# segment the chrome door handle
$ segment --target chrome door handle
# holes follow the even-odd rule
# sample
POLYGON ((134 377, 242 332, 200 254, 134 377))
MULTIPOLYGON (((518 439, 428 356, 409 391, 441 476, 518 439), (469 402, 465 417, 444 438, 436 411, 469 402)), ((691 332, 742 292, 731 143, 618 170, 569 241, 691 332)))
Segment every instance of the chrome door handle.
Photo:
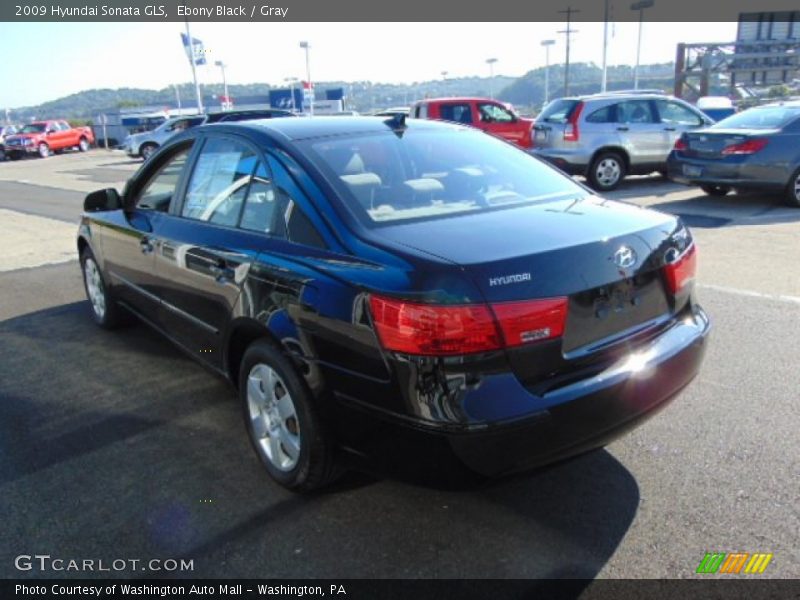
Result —
POLYGON ((676 131, 676 128, 672 127, 665 127, 664 130, 667 131, 676 131))
POLYGON ((214 264, 209 267, 209 270, 213 276, 214 274, 215 280, 219 283, 226 283, 234 278, 234 270, 228 267, 223 263, 214 264))
POLYGON ((143 254, 148 254, 153 252, 154 248, 152 239, 145 236, 140 239, 140 249, 143 254))

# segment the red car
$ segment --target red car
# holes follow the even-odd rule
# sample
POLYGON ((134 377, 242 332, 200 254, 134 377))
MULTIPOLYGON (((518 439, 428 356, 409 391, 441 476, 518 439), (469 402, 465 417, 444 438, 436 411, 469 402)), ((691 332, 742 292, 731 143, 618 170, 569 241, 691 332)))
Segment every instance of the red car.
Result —
POLYGON ((44 159, 54 152, 77 147, 82 152, 87 151, 94 142, 94 136, 90 127, 72 127, 64 120, 49 120, 33 122, 24 126, 14 135, 7 137, 5 141, 5 152, 12 160, 17 159, 26 154, 37 154, 44 159))
POLYGON ((411 111, 411 116, 415 118, 441 120, 467 124, 507 140, 525 149, 532 147, 532 136, 533 120, 520 117, 500 102, 485 98, 440 98, 423 100, 413 105, 411 111))

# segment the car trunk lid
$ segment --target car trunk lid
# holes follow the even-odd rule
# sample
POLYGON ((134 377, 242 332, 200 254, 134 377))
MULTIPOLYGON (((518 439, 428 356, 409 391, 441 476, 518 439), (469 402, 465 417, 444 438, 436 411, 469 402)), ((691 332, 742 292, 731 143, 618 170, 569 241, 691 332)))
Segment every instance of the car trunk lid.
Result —
POLYGON ((775 130, 753 129, 707 129, 702 131, 686 132, 684 139, 686 146, 682 151, 684 156, 707 159, 724 159, 727 155, 722 152, 727 148, 752 140, 759 139, 776 132, 775 130))
POLYGON ((563 335, 557 339, 510 348, 508 353, 513 369, 526 384, 538 381, 544 376, 609 357, 617 351, 622 340, 631 339, 669 319, 674 307, 665 286, 663 274, 664 257, 672 237, 682 226, 676 217, 587 195, 580 199, 545 202, 517 208, 385 228, 383 235, 392 241, 458 264, 473 280, 491 305, 548 298, 566 298, 568 307, 563 335))

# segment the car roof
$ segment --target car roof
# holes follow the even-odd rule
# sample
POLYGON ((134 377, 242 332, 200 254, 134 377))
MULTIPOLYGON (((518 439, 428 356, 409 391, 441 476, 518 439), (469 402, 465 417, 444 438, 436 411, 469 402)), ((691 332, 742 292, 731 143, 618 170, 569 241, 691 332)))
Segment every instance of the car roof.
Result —
POLYGON ((760 105, 752 108, 770 108, 777 107, 796 108, 800 108, 800 99, 791 99, 789 100, 773 102, 766 104, 760 105))
POLYGON ((577 101, 604 100, 608 100, 612 99, 619 100, 634 99, 673 98, 673 96, 663 92, 645 91, 641 92, 603 92, 576 96, 564 97, 563 100, 577 101))
POLYGON ((415 104, 431 103, 472 102, 491 102, 501 104, 503 104, 497 100, 486 97, 473 97, 462 96, 458 97, 450 97, 428 98, 416 102, 415 104))
MULTIPOLYGON (((383 133, 391 130, 390 124, 393 118, 365 116, 317 116, 312 117, 289 119, 271 119, 255 120, 231 123, 225 122, 207 126, 211 127, 232 127, 245 128, 279 134, 286 140, 293 141, 323 137, 377 133, 383 133)), ((406 119, 406 127, 412 127, 416 130, 444 130, 465 129, 465 127, 437 121, 418 119, 406 119)))

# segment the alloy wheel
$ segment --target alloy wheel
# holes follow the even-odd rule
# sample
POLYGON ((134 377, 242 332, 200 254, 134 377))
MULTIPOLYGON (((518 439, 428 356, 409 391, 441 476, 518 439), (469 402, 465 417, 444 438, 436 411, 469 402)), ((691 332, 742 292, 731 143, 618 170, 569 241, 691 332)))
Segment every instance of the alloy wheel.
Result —
POLYGON ((273 466, 282 471, 290 471, 297 465, 300 455, 301 441, 297 411, 287 387, 276 371, 264 363, 256 363, 249 372, 247 382, 247 404, 252 434, 258 450, 273 466))
POLYGON ((596 167, 596 180, 604 187, 613 186, 619 180, 621 173, 621 167, 617 160, 610 158, 605 158, 598 163, 596 167))
POLYGON ((106 312, 106 300, 105 293, 101 276, 96 264, 92 258, 86 258, 84 264, 84 276, 86 284, 87 293, 94 312, 98 319, 102 321, 106 312))

